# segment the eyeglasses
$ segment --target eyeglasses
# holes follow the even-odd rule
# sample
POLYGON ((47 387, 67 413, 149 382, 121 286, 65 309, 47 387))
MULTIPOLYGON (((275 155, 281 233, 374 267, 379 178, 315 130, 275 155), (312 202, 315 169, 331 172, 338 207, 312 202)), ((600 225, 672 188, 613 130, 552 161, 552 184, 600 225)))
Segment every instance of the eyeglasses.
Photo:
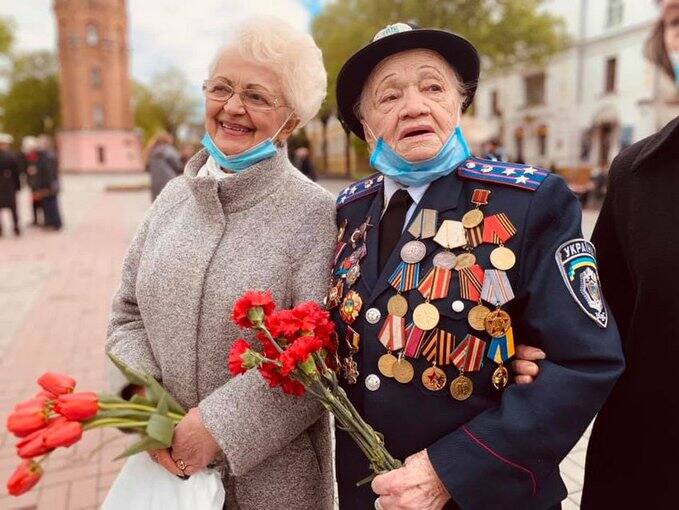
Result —
POLYGON ((261 90, 253 89, 243 89, 238 91, 226 81, 217 79, 203 81, 203 91, 206 97, 210 99, 223 102, 227 102, 235 94, 237 94, 244 106, 248 109, 258 111, 268 111, 277 109, 281 107, 286 107, 286 105, 280 104, 278 98, 272 94, 261 90))

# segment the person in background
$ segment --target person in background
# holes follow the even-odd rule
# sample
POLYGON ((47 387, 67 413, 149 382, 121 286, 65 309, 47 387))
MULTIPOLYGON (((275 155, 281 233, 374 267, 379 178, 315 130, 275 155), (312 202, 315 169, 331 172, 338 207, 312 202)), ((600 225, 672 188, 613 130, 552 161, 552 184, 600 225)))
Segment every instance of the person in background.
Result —
MULTIPOLYGON (((20 165, 18 157, 11 149, 11 145, 13 141, 13 137, 8 134, 0 133, 0 212, 5 208, 9 209, 12 216, 14 233, 18 236, 21 234, 18 214, 17 210, 16 195, 19 190, 21 185, 20 178, 20 165)), ((2 218, 0 215, 0 235, 2 235, 2 218)))
POLYGON ((22 140, 21 149, 23 157, 24 170, 27 183, 31 191, 31 199, 33 215, 33 226, 44 226, 44 212, 42 202, 42 195, 39 190, 40 183, 41 179, 38 174, 38 164, 39 155, 37 138, 33 136, 25 136, 22 140))
POLYGON ((496 161, 504 161, 501 145, 498 139, 492 139, 484 144, 484 158, 489 160, 496 161))
POLYGON ((186 143, 181 146, 180 151, 180 155, 182 167, 183 169, 187 163, 190 159, 197 151, 196 147, 190 143, 186 143))
POLYGON ((311 180, 315 182, 317 179, 316 171, 310 157, 310 152, 308 147, 301 146, 296 149, 294 155, 294 161, 293 163, 298 170, 307 177, 311 180))
MULTIPOLYGON (((676 392, 676 361, 679 356, 679 298, 675 290, 679 287, 679 277, 675 268, 679 255, 679 239, 676 220, 679 215, 679 116, 657 133, 631 146, 620 153, 611 165, 607 193, 592 237, 600 264, 600 278, 612 312, 619 326, 627 367, 604 404, 594 424, 587 453, 581 508, 587 510, 622 508, 664 509, 676 507, 675 495, 677 474, 676 462, 679 457, 679 417, 676 392)), ((661 4, 662 15, 650 40, 647 54, 675 83, 679 92, 679 68, 675 67, 679 54, 679 0, 664 0, 661 4)))
POLYGON ((150 173, 151 183, 151 196, 153 202, 170 180, 181 174, 183 168, 180 153, 174 146, 174 138, 166 132, 162 131, 155 134, 148 143, 146 150, 146 171, 150 173))
POLYGON ((48 135, 42 135, 37 139, 38 159, 36 164, 38 172, 37 192, 41 199, 44 216, 44 229, 57 231, 62 228, 62 222, 58 200, 58 195, 60 191, 60 187, 58 169, 58 162, 51 137, 48 135))

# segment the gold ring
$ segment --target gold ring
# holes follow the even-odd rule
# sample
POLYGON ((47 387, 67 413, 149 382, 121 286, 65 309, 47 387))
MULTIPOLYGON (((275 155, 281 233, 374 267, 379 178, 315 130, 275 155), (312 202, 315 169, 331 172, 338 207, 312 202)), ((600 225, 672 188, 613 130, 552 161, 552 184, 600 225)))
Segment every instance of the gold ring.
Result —
POLYGON ((186 463, 181 459, 177 459, 175 462, 176 466, 183 472, 187 467, 186 463))

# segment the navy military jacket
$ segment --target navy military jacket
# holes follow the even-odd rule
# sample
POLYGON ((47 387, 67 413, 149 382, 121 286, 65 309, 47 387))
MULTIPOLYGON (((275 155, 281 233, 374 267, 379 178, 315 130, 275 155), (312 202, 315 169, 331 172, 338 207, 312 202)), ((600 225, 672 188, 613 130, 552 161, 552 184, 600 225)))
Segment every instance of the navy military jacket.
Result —
MULTIPOLYGON (((529 385, 509 385, 503 390, 494 389, 490 379, 497 365, 486 357, 480 371, 465 374, 473 380, 474 393, 464 402, 453 399, 447 387, 459 373, 452 364, 445 368, 448 384, 436 393, 424 388, 420 375, 430 364, 425 358, 411 359, 416 375, 407 385, 379 374, 377 360, 387 351, 377 338, 387 315, 387 302, 396 292, 387 281, 400 262, 400 248, 413 237, 406 228, 382 273, 378 275, 379 223, 383 208, 383 178, 378 174, 348 187, 337 199, 338 226, 347 220, 344 242, 369 216, 371 225, 365 238, 366 255, 360 262, 360 276, 350 288, 345 283, 343 295, 354 289, 364 302, 352 326, 362 340, 355 356, 359 374, 356 384, 343 383, 349 397, 367 422, 384 435, 389 453, 402 460, 426 447, 435 470, 459 507, 466 509, 522 508, 543 509, 557 505, 567 494, 559 473, 559 464, 580 437, 608 395, 624 364, 617 328, 597 288, 596 264, 591 247, 582 237, 580 205, 560 177, 528 166, 470 158, 448 175, 431 183, 412 216, 411 223, 421 209, 438 210, 438 224, 447 219, 460 221, 465 212, 475 207, 470 200, 475 189, 491 190, 489 203, 481 208, 485 216, 504 212, 518 231, 505 245, 517 255, 516 265, 506 272, 516 297, 502 308, 511 314, 515 343, 535 345, 547 353, 535 382, 529 385), (366 320, 366 311, 373 307, 381 312, 381 319, 373 325, 366 320), (380 379, 379 389, 368 390, 365 378, 372 374, 380 379), (578 277, 588 270, 589 281, 578 286, 578 277), (592 299, 599 299, 599 309, 592 308, 592 299)), ((346 433, 337 431, 337 473, 341 509, 372 508, 375 497, 368 484, 358 488, 354 484, 370 473, 368 461, 346 433)), ((438 327, 453 333, 458 344, 469 332, 489 343, 489 335, 471 329, 466 315, 476 303, 461 299, 459 274, 454 270, 447 298, 432 301, 441 315, 438 327), (462 311, 453 310, 454 300, 465 303, 462 311)), ((346 324, 340 314, 341 304, 331 310, 338 327, 341 357, 347 357, 346 324)), ((432 238, 423 240, 428 252, 421 264, 422 276, 432 267, 433 256, 442 249, 432 238)), ((493 269, 489 259, 494 244, 482 244, 473 251, 483 269, 493 269)), ((410 305, 405 321, 410 323, 413 309, 425 300, 416 289, 403 293, 410 305)), ((335 263, 335 270, 354 250, 349 242, 335 263)))

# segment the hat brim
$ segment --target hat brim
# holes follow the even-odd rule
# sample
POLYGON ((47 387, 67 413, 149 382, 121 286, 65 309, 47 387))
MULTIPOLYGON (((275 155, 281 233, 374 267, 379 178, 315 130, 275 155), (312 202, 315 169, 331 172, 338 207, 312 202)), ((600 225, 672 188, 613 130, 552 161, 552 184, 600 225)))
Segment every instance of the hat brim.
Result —
POLYGON ((478 52, 470 42, 459 36, 443 30, 425 29, 416 29, 383 37, 367 45, 352 56, 344 65, 338 74, 336 90, 336 95, 339 117, 343 125, 361 139, 366 140, 362 125, 353 110, 360 97, 363 87, 371 72, 380 61, 391 55, 413 49, 430 49, 440 54, 460 76, 466 89, 467 95, 462 111, 466 110, 473 100, 480 71, 480 64, 478 52))

